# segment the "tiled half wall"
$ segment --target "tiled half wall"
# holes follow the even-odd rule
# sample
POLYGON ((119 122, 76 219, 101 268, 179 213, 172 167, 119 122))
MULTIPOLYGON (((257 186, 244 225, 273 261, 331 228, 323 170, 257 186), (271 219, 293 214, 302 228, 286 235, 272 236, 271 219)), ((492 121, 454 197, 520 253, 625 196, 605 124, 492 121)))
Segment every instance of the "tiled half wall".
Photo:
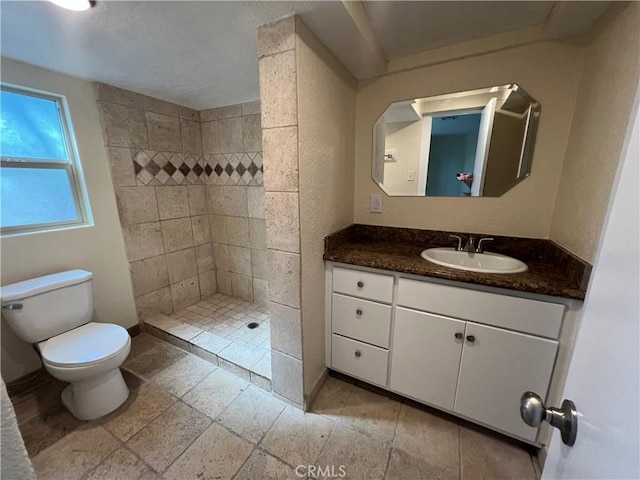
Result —
POLYGON ((262 186, 262 152, 259 102, 223 107, 200 112, 178 105, 103 84, 95 84, 95 90, 105 143, 108 149, 111 171, 130 268, 132 284, 139 320, 158 313, 171 314, 219 291, 251 301, 266 301, 266 277, 259 272, 260 256, 259 237, 264 238, 264 192, 262 186), (256 271, 260 277, 254 283, 249 233, 249 197, 253 198, 252 213, 263 222, 254 224, 256 271), (241 247, 227 232, 237 233, 238 218, 243 218, 247 225, 247 235, 241 247), (245 199, 246 211, 235 208, 238 196, 245 199), (232 245, 234 262, 229 252, 232 245))

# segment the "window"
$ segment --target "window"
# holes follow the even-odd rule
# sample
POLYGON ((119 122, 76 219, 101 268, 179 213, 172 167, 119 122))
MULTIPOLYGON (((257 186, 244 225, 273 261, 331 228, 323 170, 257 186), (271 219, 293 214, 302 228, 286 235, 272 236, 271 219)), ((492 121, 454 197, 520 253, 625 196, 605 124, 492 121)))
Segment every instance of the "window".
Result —
POLYGON ((81 170, 65 108, 64 97, 2 85, 0 103, 0 225, 2 235, 32 232, 79 225, 90 224, 90 214, 82 179, 81 170))

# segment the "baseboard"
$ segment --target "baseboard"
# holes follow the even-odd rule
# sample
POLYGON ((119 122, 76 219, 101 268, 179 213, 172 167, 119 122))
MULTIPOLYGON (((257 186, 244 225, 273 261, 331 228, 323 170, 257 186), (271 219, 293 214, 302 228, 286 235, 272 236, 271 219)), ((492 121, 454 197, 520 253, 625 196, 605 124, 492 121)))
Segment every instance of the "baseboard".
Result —
POLYGON ((324 384, 329 373, 329 369, 325 368, 318 378, 313 388, 309 394, 305 395, 304 402, 304 411, 306 412, 310 411, 314 401, 317 396, 319 391, 324 384))

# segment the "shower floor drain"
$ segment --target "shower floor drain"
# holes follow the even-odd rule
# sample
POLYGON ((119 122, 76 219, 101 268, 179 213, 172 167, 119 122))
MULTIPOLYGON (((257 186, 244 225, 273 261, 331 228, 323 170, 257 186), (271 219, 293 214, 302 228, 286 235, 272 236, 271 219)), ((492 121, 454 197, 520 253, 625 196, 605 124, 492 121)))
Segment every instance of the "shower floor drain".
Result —
POLYGON ((260 324, 256 322, 252 322, 248 324, 247 323, 247 328, 252 329, 254 329, 258 327, 259 325, 260 324))

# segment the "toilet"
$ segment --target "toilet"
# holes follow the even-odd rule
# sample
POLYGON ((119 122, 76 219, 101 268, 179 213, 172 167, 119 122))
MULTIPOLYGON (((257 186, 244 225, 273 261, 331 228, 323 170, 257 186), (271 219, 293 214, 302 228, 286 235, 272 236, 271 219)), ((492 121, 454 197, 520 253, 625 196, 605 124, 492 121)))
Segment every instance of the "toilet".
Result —
POLYGON ((54 377, 70 383, 62 393, 62 403, 77 418, 83 420, 95 419, 113 411, 127 399, 129 392, 119 368, 126 359, 131 349, 131 339, 126 329, 114 324, 91 322, 93 315, 93 273, 82 270, 70 270, 3 286, 0 293, 3 316, 12 330, 24 341, 36 345, 45 368, 54 377))

